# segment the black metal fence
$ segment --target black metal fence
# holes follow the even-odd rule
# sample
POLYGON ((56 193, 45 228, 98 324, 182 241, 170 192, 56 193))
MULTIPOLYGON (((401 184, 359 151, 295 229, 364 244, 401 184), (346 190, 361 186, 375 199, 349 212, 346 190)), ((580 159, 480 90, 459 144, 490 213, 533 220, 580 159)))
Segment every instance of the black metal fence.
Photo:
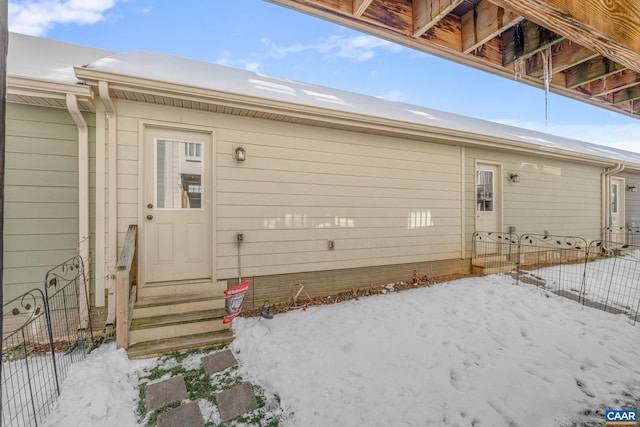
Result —
POLYGON ((519 283, 527 283, 546 288, 557 294, 608 312, 628 315, 634 325, 637 322, 640 310, 640 245, 634 245, 622 242, 618 239, 593 241, 589 243, 583 238, 575 237, 527 234, 520 236, 512 233, 506 234, 476 232, 474 236, 472 263, 475 272, 481 274, 508 273, 519 283))
POLYGON ((513 233, 491 232, 477 232, 473 234, 472 247, 472 264, 474 271, 480 274, 488 274, 508 272, 516 268, 517 264, 519 246, 518 239, 518 235, 513 233))
POLYGON ((60 394, 60 384, 67 374, 71 364, 85 358, 93 344, 88 307, 88 299, 82 259, 77 256, 51 269, 46 275, 44 290, 33 289, 3 304, 4 333, 2 344, 2 426, 36 426, 42 423, 60 394))
POLYGON ((625 244, 637 246, 640 246, 640 227, 612 226, 603 228, 603 236, 602 237, 604 241, 609 242, 616 242, 620 244, 625 244))

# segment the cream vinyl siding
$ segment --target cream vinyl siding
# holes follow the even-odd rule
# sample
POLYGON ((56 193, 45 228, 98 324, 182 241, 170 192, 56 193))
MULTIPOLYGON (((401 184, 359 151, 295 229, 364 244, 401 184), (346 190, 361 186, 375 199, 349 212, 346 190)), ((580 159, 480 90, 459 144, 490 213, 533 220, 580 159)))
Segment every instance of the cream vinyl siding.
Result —
MULTIPOLYGON (((625 178, 625 184, 627 188, 624 189, 625 205, 625 216, 626 226, 638 228, 640 227, 640 173, 630 172, 625 172, 614 175, 616 177, 620 177, 625 178), (630 186, 636 186, 636 191, 631 191, 627 189, 630 186)), ((636 234, 635 238, 637 242, 638 237, 636 234)))
POLYGON ((243 277, 406 263, 459 258, 461 247, 461 203, 460 148, 443 145, 389 138, 247 118, 122 102, 118 102, 118 139, 119 165, 118 191, 131 190, 118 204, 120 241, 126 230, 125 226, 135 220, 138 208, 136 151, 130 148, 138 144, 139 119, 160 123, 201 126, 215 129, 215 206, 217 279, 238 277, 236 232, 244 232, 244 242, 240 245, 243 277), (232 157, 233 147, 241 144, 248 154, 246 162, 236 162, 232 157), (335 240, 335 250, 328 250, 328 240, 335 240))
POLYGON ((600 237, 601 193, 601 168, 572 162, 568 160, 558 160, 526 155, 519 155, 467 148, 465 165, 467 181, 466 200, 467 241, 471 242, 471 235, 474 231, 475 217, 475 161, 500 163, 502 170, 502 183, 503 231, 508 231, 508 226, 516 226, 516 234, 530 233, 543 234, 545 230, 554 235, 583 237, 588 240, 596 239, 600 237), (520 183, 509 182, 509 173, 517 173, 520 177, 520 183))
MULTIPOLYGON (((118 114, 117 129, 117 200, 118 204, 117 209, 118 255, 125 238, 129 225, 138 224, 138 211, 142 190, 138 188, 138 168, 142 166, 138 164, 139 152, 138 129, 138 118, 119 112, 119 103, 117 109, 118 114)), ((108 224, 109 202, 107 192, 106 216, 108 224)), ((108 162, 109 151, 107 148, 106 154, 108 162)))
MULTIPOLYGON (((78 254, 78 134, 76 126, 67 110, 14 104, 7 104, 6 165, 4 251, 4 283, 5 301, 35 287, 42 288, 46 272, 54 266, 78 254)), ((95 196, 95 116, 84 113, 90 128, 90 189, 91 201, 95 196)), ((93 253, 95 206, 93 201, 90 206, 91 226, 91 250, 93 253)))

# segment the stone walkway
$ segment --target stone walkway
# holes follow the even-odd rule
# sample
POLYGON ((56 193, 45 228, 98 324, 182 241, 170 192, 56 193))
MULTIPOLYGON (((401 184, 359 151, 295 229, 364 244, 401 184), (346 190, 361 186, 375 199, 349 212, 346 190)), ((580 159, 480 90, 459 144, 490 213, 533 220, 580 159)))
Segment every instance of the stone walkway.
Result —
MULTIPOLYGON (((194 402, 182 403, 189 397, 183 376, 176 376, 159 382, 148 385, 146 389, 146 409, 150 412, 176 402, 182 402, 179 406, 160 415, 157 420, 157 427, 200 427, 205 425, 198 403, 194 402)), ((219 413, 222 422, 230 421, 258 407, 251 383, 244 382, 229 389, 216 394, 216 399, 219 413)), ((203 357, 201 361, 207 376, 213 375, 237 364, 235 357, 229 349, 203 357)))

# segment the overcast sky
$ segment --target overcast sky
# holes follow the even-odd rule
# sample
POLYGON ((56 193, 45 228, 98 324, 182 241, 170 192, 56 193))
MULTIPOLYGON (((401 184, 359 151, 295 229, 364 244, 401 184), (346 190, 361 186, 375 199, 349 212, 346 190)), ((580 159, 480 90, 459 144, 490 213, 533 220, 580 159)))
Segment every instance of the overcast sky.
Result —
POLYGON ((543 90, 532 88, 513 79, 498 77, 422 53, 260 0, 223 1, 219 0, 9 0, 9 27, 11 31, 120 52, 141 50, 171 54, 277 76, 405 102, 483 119, 495 121, 605 145, 640 152, 640 120, 551 94, 548 103, 548 120, 545 119, 545 95, 543 90))

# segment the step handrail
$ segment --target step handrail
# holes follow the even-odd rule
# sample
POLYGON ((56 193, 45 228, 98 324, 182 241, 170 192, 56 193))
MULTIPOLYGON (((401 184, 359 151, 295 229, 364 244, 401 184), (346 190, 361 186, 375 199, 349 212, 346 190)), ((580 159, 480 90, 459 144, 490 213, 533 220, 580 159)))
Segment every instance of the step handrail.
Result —
POLYGON ((128 229, 122 249, 117 263, 116 282, 116 344, 117 348, 128 348, 129 340, 128 338, 133 308, 136 298, 137 272, 137 225, 130 225, 128 229))

